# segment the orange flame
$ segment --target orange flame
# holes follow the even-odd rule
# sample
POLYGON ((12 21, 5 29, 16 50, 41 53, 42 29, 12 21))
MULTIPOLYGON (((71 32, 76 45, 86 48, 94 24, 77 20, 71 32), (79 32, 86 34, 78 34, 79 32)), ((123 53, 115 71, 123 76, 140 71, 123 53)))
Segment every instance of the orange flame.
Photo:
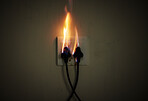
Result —
POLYGON ((73 55, 76 49, 76 47, 80 46, 79 45, 79 41, 77 28, 75 26, 75 41, 73 51, 72 53, 73 55))
POLYGON ((65 45, 67 47, 68 47, 70 40, 70 26, 71 20, 71 16, 69 12, 68 11, 66 17, 65 21, 63 33, 64 35, 62 49, 62 54, 64 50, 65 45))
POLYGON ((64 47, 67 47, 74 50, 72 52, 73 55, 76 49, 76 47, 80 46, 79 45, 78 32, 76 26, 75 29, 75 38, 74 47, 73 48, 69 46, 73 46, 71 45, 70 44, 71 39, 70 41, 71 35, 71 26, 72 18, 70 12, 67 11, 67 6, 65 6, 66 16, 64 24, 63 33, 64 37, 63 38, 62 53, 64 52, 64 47))

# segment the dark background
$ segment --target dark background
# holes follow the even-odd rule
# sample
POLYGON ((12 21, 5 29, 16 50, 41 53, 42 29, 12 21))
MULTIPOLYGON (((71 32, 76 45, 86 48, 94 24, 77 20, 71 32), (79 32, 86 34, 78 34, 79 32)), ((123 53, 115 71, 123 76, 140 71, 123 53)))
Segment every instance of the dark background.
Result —
MULTIPOLYGON (((146 0, 141 0, 137 1, 113 0, 74 0, 73 5, 73 12, 72 10, 73 19, 78 29, 79 35, 88 37, 89 41, 90 54, 89 65, 80 67, 80 75, 77 92, 83 101, 133 101, 137 100, 142 101, 146 101, 147 91, 146 80, 147 82, 146 73, 147 73, 146 69, 148 61, 147 47, 148 45, 147 38, 148 40, 147 31, 147 19, 146 0)), ((56 65, 56 37, 61 35, 61 31, 63 27, 64 18, 65 16, 64 7, 67 1, 65 0, 3 0, 1 3, 1 44, 1 82, 0 80, 1 101, 65 101, 69 94, 66 83, 64 81, 63 72, 62 67, 56 65)), ((70 73, 72 78, 74 78, 73 67, 70 67, 70 73)))

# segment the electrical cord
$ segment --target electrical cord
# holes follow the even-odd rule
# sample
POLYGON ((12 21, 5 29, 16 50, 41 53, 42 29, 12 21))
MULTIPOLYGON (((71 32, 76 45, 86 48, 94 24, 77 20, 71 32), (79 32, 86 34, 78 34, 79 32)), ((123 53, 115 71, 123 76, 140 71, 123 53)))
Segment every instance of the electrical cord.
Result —
POLYGON ((72 92, 67 101, 70 101, 71 97, 72 99, 73 94, 75 94, 79 101, 81 101, 79 97, 75 91, 75 90, 77 86, 79 75, 79 66, 80 58, 83 57, 83 53, 81 51, 80 47, 77 47, 75 52, 73 56, 75 57, 73 58, 76 58, 77 67, 77 71, 76 75, 77 73, 76 78, 74 85, 74 88, 71 82, 69 74, 68 67, 67 62, 68 64, 68 58, 72 57, 71 56, 70 51, 68 47, 64 47, 64 51, 62 52, 61 56, 63 59, 66 65, 66 69, 67 77, 69 84, 72 90, 72 92))
POLYGON ((69 84, 72 90, 72 92, 68 99, 67 100, 67 101, 71 101, 70 100, 72 97, 74 93, 75 95, 78 99, 80 101, 81 101, 79 97, 75 91, 78 81, 79 71, 79 65, 77 68, 77 73, 76 80, 74 86, 74 88, 71 82, 69 74, 67 62, 66 64, 66 71, 69 84))
POLYGON ((71 97, 72 99, 73 94, 75 94, 78 99, 80 101, 82 100, 78 97, 80 96, 77 96, 77 93, 76 95, 75 90, 77 86, 79 75, 79 63, 78 61, 77 66, 76 79, 74 84, 72 93, 71 94, 68 99, 68 101, 70 101, 71 97))

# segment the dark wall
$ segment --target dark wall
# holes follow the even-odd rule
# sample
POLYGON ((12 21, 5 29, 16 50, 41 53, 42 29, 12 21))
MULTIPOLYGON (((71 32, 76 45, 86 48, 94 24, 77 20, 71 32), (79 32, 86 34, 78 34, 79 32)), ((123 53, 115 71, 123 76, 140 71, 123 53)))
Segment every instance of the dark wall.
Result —
MULTIPOLYGON (((90 53, 89 66, 80 66, 80 75, 77 92, 83 101, 133 101, 135 100, 144 101, 146 94, 146 78, 147 56, 147 48, 148 44, 147 39, 148 37, 146 31, 147 30, 146 23, 147 15, 146 2, 142 1, 129 1, 119 0, 115 1, 111 0, 106 1, 104 0, 74 0, 72 13, 75 24, 76 23, 78 30, 80 36, 87 36, 89 40, 90 53)), ((65 101, 69 94, 66 83, 63 76, 65 73, 63 68, 56 65, 56 44, 55 37, 61 35, 61 32, 65 15, 64 8, 66 0, 6 0, 1 2, 1 68, 1 85, 2 101, 65 101)), ((74 71, 73 67, 70 67, 70 73, 72 78, 74 78, 74 71)))

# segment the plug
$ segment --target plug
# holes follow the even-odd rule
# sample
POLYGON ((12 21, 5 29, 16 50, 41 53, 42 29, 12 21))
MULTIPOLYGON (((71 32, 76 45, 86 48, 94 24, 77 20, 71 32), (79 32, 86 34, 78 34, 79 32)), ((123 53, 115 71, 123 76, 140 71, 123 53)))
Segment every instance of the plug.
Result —
POLYGON ((68 60, 71 56, 70 49, 68 47, 64 47, 64 50, 62 54, 61 52, 61 56, 66 64, 67 62, 68 64, 68 60))
POLYGON ((73 57, 77 59, 77 61, 75 62, 79 63, 80 62, 80 58, 84 57, 83 56, 83 54, 80 47, 77 47, 75 52, 73 56, 75 56, 73 57))

